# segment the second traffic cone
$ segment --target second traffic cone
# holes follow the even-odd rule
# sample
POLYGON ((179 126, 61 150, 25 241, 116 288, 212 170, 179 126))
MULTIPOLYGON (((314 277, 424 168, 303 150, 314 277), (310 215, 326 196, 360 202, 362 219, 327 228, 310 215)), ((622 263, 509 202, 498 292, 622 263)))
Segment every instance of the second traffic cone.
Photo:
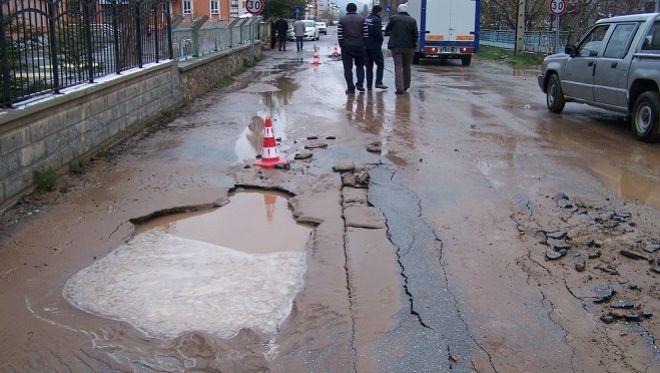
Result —
POLYGON ((314 48, 314 52, 312 64, 317 65, 321 64, 320 63, 318 52, 316 46, 314 48))
POLYGON ((272 121, 270 117, 266 117, 264 125, 264 135, 261 158, 256 160, 254 164, 264 168, 273 168, 279 164, 287 164, 288 160, 285 158, 280 158, 278 153, 277 146, 272 127, 272 121))

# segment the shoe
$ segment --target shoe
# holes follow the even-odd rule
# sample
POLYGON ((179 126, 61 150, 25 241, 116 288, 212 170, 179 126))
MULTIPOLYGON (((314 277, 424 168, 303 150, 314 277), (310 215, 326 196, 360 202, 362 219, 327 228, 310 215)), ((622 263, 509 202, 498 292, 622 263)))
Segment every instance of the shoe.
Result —
POLYGON ((365 88, 369 91, 372 91, 372 87, 370 86, 369 86, 365 88))
POLYGON ((404 92, 405 91, 397 90, 396 89, 395 94, 403 94, 404 92))
POLYGON ((375 87, 378 88, 382 89, 386 89, 389 87, 382 84, 376 84, 375 87))
POLYGON ((349 95, 351 94, 353 94, 356 92, 353 90, 348 90, 348 89, 344 92, 349 95))
POLYGON ((364 92, 365 91, 364 87, 360 86, 356 86, 356 89, 361 92, 364 92))

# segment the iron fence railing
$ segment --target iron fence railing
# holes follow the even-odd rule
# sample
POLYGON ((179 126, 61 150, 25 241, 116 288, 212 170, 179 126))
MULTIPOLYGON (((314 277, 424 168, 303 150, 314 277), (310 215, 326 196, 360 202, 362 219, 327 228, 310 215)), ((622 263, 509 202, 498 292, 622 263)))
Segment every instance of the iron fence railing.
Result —
POLYGON ((215 24, 212 22, 206 22, 198 28, 192 27, 175 28, 172 33, 173 43, 176 58, 181 59, 185 59, 201 56, 250 43, 253 37, 257 40, 266 38, 262 33, 266 28, 262 27, 261 17, 251 17, 249 18, 237 18, 227 24, 215 24))
POLYGON ((173 57, 169 4, 168 0, 0 0, 0 49, 2 65, 2 106, 10 107, 15 103, 43 93, 58 93, 63 88, 86 82, 94 82, 95 78, 112 74, 118 74, 122 71, 173 57))
MULTIPOLYGON (((556 53, 556 35, 555 31, 526 31, 523 37, 523 50, 530 52, 549 54, 556 53)), ((515 48, 515 30, 489 30, 481 29, 479 34, 480 38, 480 44, 497 47, 511 49, 515 48)), ((560 48, 566 45, 569 34, 567 31, 560 34, 560 48)))

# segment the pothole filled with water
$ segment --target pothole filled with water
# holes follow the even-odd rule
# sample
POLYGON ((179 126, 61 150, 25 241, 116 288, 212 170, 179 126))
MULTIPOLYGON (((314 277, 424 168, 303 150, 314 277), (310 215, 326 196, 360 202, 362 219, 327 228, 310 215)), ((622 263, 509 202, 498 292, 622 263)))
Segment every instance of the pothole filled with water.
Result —
POLYGON ((189 331, 203 330, 224 338, 233 337, 241 328, 250 328, 266 334, 274 333, 290 312, 294 297, 302 288, 305 269, 305 249, 312 229, 295 223, 284 196, 270 192, 244 192, 234 195, 226 206, 208 211, 175 214, 155 219, 138 227, 136 235, 105 257, 74 275, 66 284, 63 290, 64 297, 75 306, 90 313, 130 323, 151 337, 172 338, 189 331))

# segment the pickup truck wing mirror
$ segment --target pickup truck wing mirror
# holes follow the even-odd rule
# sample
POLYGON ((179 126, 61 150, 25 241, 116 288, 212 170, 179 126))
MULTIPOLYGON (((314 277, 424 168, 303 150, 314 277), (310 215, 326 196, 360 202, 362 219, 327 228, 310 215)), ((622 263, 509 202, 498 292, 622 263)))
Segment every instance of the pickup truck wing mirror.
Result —
POLYGON ((572 57, 575 57, 576 53, 576 48, 574 45, 568 44, 565 46, 565 50, 564 53, 572 57))

